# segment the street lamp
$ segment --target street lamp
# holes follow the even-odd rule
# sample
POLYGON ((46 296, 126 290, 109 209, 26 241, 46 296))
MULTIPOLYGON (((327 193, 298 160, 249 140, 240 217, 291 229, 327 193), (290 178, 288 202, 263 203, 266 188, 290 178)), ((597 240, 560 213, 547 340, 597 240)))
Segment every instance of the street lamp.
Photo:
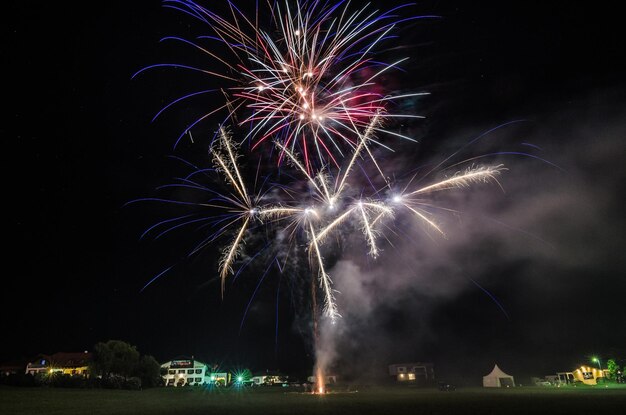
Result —
POLYGON ((601 362, 599 358, 598 357, 594 357, 593 356, 592 361, 598 363, 600 371, 602 371, 601 362))

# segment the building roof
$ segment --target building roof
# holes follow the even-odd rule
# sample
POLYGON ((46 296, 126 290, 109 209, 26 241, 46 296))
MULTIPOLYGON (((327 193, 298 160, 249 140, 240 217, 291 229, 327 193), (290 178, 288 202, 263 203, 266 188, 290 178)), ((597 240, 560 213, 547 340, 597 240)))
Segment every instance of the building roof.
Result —
POLYGON ((92 359, 93 354, 85 351, 86 352, 58 352, 51 355, 39 354, 36 359, 29 363, 29 367, 41 367, 50 366, 67 368, 71 368, 87 366, 92 359))
POLYGON ((253 372, 253 377, 268 376, 286 376, 286 374, 277 370, 267 370, 263 372, 253 372))
POLYGON ((88 365, 91 360, 92 360, 93 354, 88 352, 58 352, 49 357, 52 365, 60 367, 79 367, 88 365))

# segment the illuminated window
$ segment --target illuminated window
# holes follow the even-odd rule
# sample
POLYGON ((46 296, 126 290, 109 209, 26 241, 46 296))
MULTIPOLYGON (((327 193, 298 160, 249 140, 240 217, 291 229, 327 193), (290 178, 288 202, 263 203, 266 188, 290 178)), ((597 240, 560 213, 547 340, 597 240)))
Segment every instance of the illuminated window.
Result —
POLYGON ((179 374, 184 374, 185 372, 185 370, 183 369, 181 369, 179 370, 178 371, 179 374))
POLYGON ((195 378, 195 381, 199 383, 200 382, 202 381, 202 378, 195 378))
POLYGON ((194 372, 194 370, 192 369, 188 369, 187 372, 187 374, 193 374, 194 372))
POLYGON ((202 373, 202 369, 196 369, 195 372, 197 374, 201 374, 202 373))

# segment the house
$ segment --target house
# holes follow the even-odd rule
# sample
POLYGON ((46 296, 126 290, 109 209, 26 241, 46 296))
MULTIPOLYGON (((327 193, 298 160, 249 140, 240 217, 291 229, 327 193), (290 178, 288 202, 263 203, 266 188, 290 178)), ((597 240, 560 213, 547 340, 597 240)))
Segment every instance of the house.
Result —
POLYGON ((231 379, 230 373, 218 370, 217 366, 211 367, 204 363, 193 358, 184 358, 179 358, 163 363, 160 367, 166 372, 163 376, 165 386, 176 386, 207 385, 224 386, 230 383, 231 379))
POLYGON ((609 370, 603 370, 582 365, 574 371, 572 373, 574 381, 579 381, 584 384, 591 385, 597 385, 599 378, 606 379, 609 370))
POLYGON ((558 372, 553 376, 555 379, 554 383, 557 385, 566 385, 573 384, 577 382, 581 382, 588 385, 596 385, 601 377, 605 379, 608 377, 608 370, 604 369, 604 370, 583 365, 582 365, 573 371, 558 372))
POLYGON ((24 373, 34 375, 40 373, 59 373, 71 375, 77 375, 88 376, 89 363, 92 361, 92 353, 86 351, 82 352, 60 352, 49 355, 39 355, 34 361, 27 363, 24 373))
POLYGON ((411 362, 409 363, 398 363, 389 365, 388 368, 390 377, 399 382, 411 382, 421 384, 433 383, 435 378, 434 369, 434 364, 425 362, 411 362))
POLYGON ((276 371, 271 371, 267 370, 266 372, 257 373, 252 376, 251 381, 252 386, 270 385, 280 385, 288 383, 288 376, 276 371))

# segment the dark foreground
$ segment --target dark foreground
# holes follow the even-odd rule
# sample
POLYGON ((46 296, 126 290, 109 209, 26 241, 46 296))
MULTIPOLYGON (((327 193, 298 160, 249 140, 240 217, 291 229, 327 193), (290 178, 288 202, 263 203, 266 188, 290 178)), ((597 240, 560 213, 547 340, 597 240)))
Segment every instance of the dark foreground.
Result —
POLYGON ((460 389, 453 392, 443 392, 432 389, 423 389, 363 387, 320 396, 291 391, 287 388, 260 388, 236 390, 227 389, 209 390, 198 388, 162 388, 138 391, 0 387, 0 414, 7 415, 34 414, 102 414, 112 415, 121 414, 150 415, 169 414, 252 414, 256 415, 269 414, 392 414, 396 415, 423 414, 568 414, 626 413, 626 388, 576 388, 564 389, 532 387, 490 390, 479 388, 460 389))

